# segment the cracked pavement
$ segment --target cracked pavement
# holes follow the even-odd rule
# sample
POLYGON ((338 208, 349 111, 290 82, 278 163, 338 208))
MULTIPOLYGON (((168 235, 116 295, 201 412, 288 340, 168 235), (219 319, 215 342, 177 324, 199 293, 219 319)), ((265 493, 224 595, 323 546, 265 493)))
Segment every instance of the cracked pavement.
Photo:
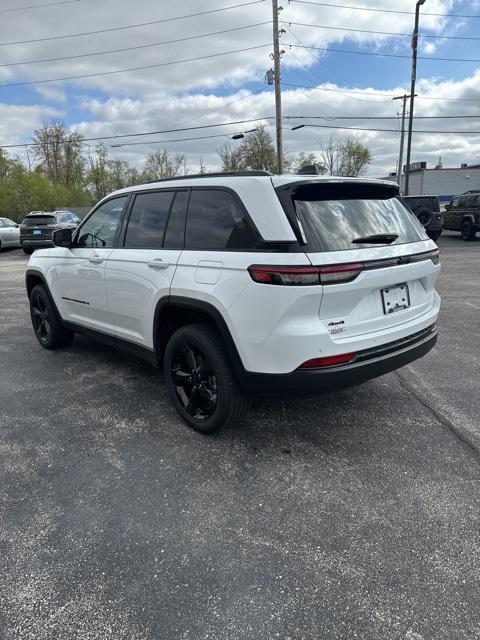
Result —
POLYGON ((480 638, 480 491, 480 322, 479 241, 464 244, 455 233, 440 238, 443 268, 438 287, 443 298, 438 347, 419 362, 359 387, 307 401, 256 401, 245 423, 214 437, 204 437, 185 428, 170 405, 160 375, 147 364, 80 337, 65 351, 47 352, 39 347, 31 329, 23 281, 27 260, 20 250, 0 253, 0 640, 107 639, 149 640, 192 639, 229 640, 345 638, 427 640, 480 638))

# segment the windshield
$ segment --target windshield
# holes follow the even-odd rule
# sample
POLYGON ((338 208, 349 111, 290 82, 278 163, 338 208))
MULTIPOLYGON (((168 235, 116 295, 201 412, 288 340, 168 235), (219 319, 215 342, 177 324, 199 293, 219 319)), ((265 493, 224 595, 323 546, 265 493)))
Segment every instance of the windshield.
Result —
POLYGON ((300 189, 292 195, 294 205, 303 227, 307 242, 306 252, 320 252, 364 248, 378 246, 378 242, 358 242, 371 236, 379 236, 384 235, 394 237, 384 244, 401 244, 428 240, 427 236, 415 217, 402 203, 397 197, 357 197, 357 193, 351 198, 327 199, 320 197, 309 189, 304 191, 300 189))
POLYGON ((25 218, 22 224, 24 226, 43 226, 48 225, 55 224, 56 221, 54 216, 34 216, 25 218))

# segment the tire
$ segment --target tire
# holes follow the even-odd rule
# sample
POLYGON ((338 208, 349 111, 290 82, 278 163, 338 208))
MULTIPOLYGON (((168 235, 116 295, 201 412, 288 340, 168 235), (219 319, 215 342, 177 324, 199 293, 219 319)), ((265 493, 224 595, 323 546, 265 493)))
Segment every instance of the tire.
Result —
POLYGON ((168 341, 164 358, 164 371, 167 389, 171 400, 180 415, 187 424, 198 432, 211 434, 222 428, 227 428, 242 419, 248 409, 249 402, 240 389, 234 370, 222 340, 216 330, 208 324, 200 323, 185 326, 177 330, 168 341))
POLYGON ((432 221, 433 216, 433 212, 427 208, 423 207, 416 210, 415 209, 415 214, 417 218, 424 228, 427 228, 428 226, 432 221))
POLYGON ((25 254, 30 255, 33 253, 34 249, 32 248, 22 246, 22 248, 25 254))
POLYGON ((74 333, 65 328, 62 323, 55 308, 52 303, 44 285, 36 285, 32 290, 30 294, 30 313, 33 328, 38 341, 43 348, 50 350, 54 350, 70 345, 74 337, 74 333))
POLYGON ((476 231, 473 225, 470 220, 466 220, 462 222, 461 230, 461 234, 462 240, 467 241, 472 241, 474 240, 476 235, 476 231))
POLYGON ((437 241, 441 234, 442 230, 436 230, 434 231, 428 231, 427 234, 431 240, 432 239, 433 241, 437 241))

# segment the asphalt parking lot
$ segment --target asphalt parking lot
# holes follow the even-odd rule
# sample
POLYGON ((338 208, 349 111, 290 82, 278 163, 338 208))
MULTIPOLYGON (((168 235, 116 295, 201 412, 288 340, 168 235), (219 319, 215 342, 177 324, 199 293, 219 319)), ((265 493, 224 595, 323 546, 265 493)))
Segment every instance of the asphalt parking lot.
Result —
POLYGON ((439 288, 443 300, 438 347, 421 361, 363 386, 307 401, 255 402, 245 424, 214 437, 201 436, 185 427, 168 402, 161 377, 151 366, 80 337, 66 351, 48 352, 40 348, 31 329, 23 281, 27 258, 18 250, 0 253, 0 638, 4 640, 103 639, 317 640, 325 638, 405 639, 410 640, 480 638, 480 241, 464 243, 453 233, 440 238, 443 267, 439 288))

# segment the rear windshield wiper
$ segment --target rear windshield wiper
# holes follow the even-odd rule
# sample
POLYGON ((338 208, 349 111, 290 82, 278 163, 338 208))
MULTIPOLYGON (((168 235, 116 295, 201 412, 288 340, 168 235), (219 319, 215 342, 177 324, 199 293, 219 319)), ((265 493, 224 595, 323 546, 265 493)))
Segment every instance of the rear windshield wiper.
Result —
POLYGON ((352 243, 357 244, 390 244, 399 238, 398 234, 386 234, 377 234, 366 236, 356 238, 352 240, 352 243))

